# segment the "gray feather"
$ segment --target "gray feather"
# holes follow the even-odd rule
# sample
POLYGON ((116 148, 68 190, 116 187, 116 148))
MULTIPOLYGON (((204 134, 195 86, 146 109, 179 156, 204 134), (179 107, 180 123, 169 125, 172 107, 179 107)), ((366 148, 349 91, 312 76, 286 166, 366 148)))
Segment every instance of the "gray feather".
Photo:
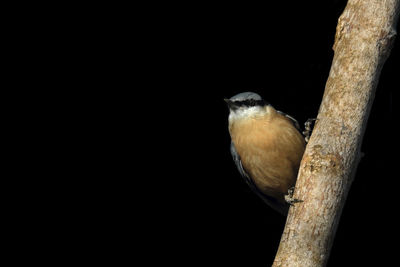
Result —
POLYGON ((301 129, 299 124, 297 120, 291 116, 283 112, 277 110, 278 113, 290 119, 295 127, 301 132, 301 129))

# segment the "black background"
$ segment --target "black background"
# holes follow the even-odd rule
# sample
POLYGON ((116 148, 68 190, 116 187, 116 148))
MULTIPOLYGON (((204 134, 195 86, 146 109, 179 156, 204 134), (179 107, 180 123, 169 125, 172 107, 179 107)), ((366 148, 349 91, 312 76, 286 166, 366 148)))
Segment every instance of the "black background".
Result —
MULTIPOLYGON (((158 145, 148 155, 149 161, 154 162, 153 153, 157 154, 157 162, 164 162, 162 170, 157 170, 151 188, 161 186, 161 200, 156 202, 154 227, 160 235, 151 239, 149 247, 154 242, 158 244, 166 257, 173 262, 177 260, 187 265, 198 262, 221 265, 242 264, 246 266, 269 266, 273 261, 284 225, 285 219, 265 205, 250 191, 240 177, 229 153, 230 140, 227 127, 228 110, 222 100, 243 91, 253 91, 259 93, 276 108, 290 114, 302 122, 317 115, 333 54, 332 48, 337 20, 345 5, 344 1, 325 1, 324 4, 303 3, 296 6, 271 6, 257 12, 253 9, 232 11, 225 7, 216 10, 215 14, 199 15, 188 26, 179 21, 170 28, 178 27, 178 31, 167 31, 159 41, 170 41, 170 46, 154 45, 155 49, 162 48, 156 65, 166 72, 149 79, 161 87, 155 96, 163 104, 156 107, 161 116, 156 134, 161 142, 163 156, 158 155, 158 145)), ((378 262, 382 265, 395 261, 392 238, 398 234, 396 219, 396 174, 393 163, 393 140, 392 93, 398 84, 399 56, 399 41, 383 69, 362 147, 365 156, 361 161, 344 209, 333 246, 328 266, 361 266, 378 262)), ((147 90, 153 91, 151 84, 147 90)))
MULTIPOLYGON (((277 109, 294 116, 301 124, 309 118, 316 117, 333 56, 332 48, 337 20, 345 6, 345 1, 332 0, 318 2, 267 4, 263 6, 217 5, 164 7, 159 5, 146 9, 143 16, 126 24, 123 19, 120 24, 125 29, 112 34, 118 36, 109 59, 113 75, 98 76, 99 83, 108 89, 95 92, 102 95, 96 104, 102 107, 99 133, 86 137, 90 140, 101 137, 93 150, 104 158, 93 166, 100 173, 84 189, 92 194, 80 209, 83 217, 89 219, 82 229, 90 233, 87 242, 96 246, 100 251, 95 257, 136 261, 139 254, 148 265, 163 263, 191 266, 197 263, 224 266, 239 264, 243 266, 268 266, 272 264, 286 219, 273 211, 254 195, 242 180, 229 153, 228 110, 223 100, 243 91, 256 91, 277 109)), ((392 95, 398 83, 400 43, 397 41, 382 71, 362 147, 365 156, 361 161, 343 212, 331 253, 328 266, 362 266, 377 262, 382 266, 396 261, 397 213, 397 180, 393 157, 393 136, 392 95)), ((117 27, 106 30, 113 32, 117 27)))

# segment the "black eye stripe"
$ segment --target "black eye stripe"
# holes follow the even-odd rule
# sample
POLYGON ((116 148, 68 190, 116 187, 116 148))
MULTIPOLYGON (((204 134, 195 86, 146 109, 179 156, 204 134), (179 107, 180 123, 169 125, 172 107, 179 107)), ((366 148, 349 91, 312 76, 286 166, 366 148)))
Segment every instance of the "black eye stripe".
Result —
POLYGON ((237 106, 245 106, 249 107, 254 106, 259 106, 257 105, 261 106, 265 105, 265 104, 264 100, 247 99, 247 100, 236 101, 233 103, 237 106))

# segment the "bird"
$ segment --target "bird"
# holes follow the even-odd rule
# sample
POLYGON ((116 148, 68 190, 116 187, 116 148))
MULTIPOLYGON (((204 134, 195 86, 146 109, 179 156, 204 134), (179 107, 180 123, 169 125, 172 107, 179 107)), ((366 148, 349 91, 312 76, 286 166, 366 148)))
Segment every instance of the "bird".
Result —
POLYGON ((239 172, 249 186, 264 202, 283 215, 286 215, 291 204, 301 201, 288 196, 293 193, 301 160, 305 150, 306 142, 304 137, 301 132, 299 124, 293 117, 275 109, 272 105, 263 99, 259 94, 252 92, 242 92, 228 99, 224 99, 227 104, 229 109, 228 126, 231 139, 230 151, 232 155, 234 162, 239 172))

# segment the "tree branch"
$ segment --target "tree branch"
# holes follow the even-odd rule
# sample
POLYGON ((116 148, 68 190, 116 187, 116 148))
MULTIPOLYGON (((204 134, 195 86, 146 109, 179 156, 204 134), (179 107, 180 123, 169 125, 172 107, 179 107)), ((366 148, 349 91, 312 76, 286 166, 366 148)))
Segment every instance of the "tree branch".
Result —
POLYGON ((335 53, 316 124, 301 163, 294 198, 303 200, 303 202, 295 204, 290 210, 273 267, 283 266, 288 267, 325 266, 328 258, 341 213, 360 158, 360 147, 373 100, 381 69, 390 52, 396 33, 395 29, 399 11, 399 0, 349 0, 345 9, 338 22, 333 49, 335 53))

